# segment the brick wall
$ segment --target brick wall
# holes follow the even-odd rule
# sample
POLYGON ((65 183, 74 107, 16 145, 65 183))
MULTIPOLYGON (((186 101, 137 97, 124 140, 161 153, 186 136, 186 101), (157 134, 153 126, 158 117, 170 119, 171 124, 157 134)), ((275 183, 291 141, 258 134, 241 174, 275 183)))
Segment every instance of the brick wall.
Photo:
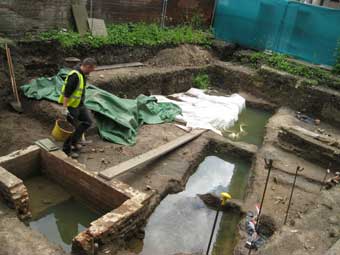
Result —
POLYGON ((49 153, 42 150, 42 172, 58 183, 73 194, 79 194, 80 198, 86 200, 86 202, 90 202, 92 206, 99 212, 108 212, 118 207, 128 199, 128 197, 118 191, 110 185, 104 183, 95 176, 95 174, 91 174, 83 169, 80 165, 72 161, 61 151, 57 151, 49 153))
MULTIPOLYGON (((90 0, 0 0, 0 36, 21 36, 26 33, 33 33, 52 29, 73 27, 73 19, 71 9, 72 3, 82 3, 86 4, 89 15, 90 13, 90 0)), ((108 23, 131 22, 143 21, 148 22, 160 22, 163 0, 126 0, 122 1, 116 0, 93 0, 93 16, 96 18, 102 18, 108 23)), ((178 24, 189 18, 187 16, 198 12, 203 13, 204 21, 209 25, 212 9, 213 11, 214 0, 168 0, 168 8, 169 24, 178 24)))
POLYGON ((3 34, 13 36, 19 36, 27 32, 31 32, 42 31, 54 28, 63 27, 68 27, 71 19, 71 0, 0 0, 0 35, 3 34))
POLYGON ((30 217, 29 206, 29 199, 27 190, 22 181, 14 175, 9 172, 4 168, 0 167, 0 201, 4 201, 9 207, 15 209, 19 218, 21 219, 25 219, 30 217))
POLYGON ((202 21, 205 26, 209 26, 211 22, 212 14, 214 7, 215 0, 169 0, 168 3, 167 12, 166 17, 167 15, 167 25, 175 25, 180 24, 184 22, 190 22, 194 17, 198 17, 202 21))
MULTIPOLYGON (((94 17, 98 18, 102 18, 109 23, 142 21, 151 22, 159 22, 162 14, 163 0, 129 0, 125 1, 105 0, 97 0, 93 2, 94 17)), ((166 14, 167 18, 167 24, 172 25, 180 24, 191 19, 192 16, 199 14, 206 25, 210 24, 213 9, 215 0, 168 0, 167 10, 166 14)), ((87 9, 90 10, 90 1, 87 0, 87 9)))
MULTIPOLYGON (((151 22, 157 22, 160 20, 162 8, 162 0, 127 0, 123 1, 111 0, 93 0, 94 18, 100 18, 105 19, 107 23, 130 22, 142 21, 151 22)), ((88 0, 87 9, 90 10, 90 1, 88 0)))

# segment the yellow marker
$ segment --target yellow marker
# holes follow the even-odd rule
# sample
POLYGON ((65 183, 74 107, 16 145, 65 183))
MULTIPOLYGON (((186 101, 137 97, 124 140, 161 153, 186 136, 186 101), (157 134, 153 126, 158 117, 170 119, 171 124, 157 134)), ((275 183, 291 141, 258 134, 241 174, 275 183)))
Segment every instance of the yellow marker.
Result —
POLYGON ((222 192, 221 195, 221 204, 224 205, 228 202, 227 201, 231 199, 232 198, 230 194, 226 192, 222 192))

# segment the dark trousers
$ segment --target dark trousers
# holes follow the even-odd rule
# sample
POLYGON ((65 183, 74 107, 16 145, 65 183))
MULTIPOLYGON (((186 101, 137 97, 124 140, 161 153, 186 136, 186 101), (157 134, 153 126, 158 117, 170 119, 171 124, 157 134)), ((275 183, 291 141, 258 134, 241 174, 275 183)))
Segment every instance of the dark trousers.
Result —
POLYGON ((68 155, 71 151, 71 147, 72 145, 76 145, 80 140, 84 132, 92 125, 92 121, 91 119, 89 110, 87 109, 85 105, 82 105, 76 108, 68 107, 68 109, 70 114, 71 115, 67 116, 67 120, 75 127, 75 131, 64 143, 63 147, 63 151, 68 155))

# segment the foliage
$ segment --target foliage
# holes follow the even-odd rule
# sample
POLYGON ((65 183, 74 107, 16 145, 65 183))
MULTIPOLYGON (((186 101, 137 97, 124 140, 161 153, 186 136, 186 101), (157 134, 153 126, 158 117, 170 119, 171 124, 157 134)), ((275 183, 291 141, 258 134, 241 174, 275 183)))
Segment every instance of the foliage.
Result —
POLYGON ((8 46, 14 46, 15 44, 12 40, 8 38, 0 37, 0 48, 5 49, 5 45, 8 44, 8 46))
POLYGON ((74 47, 82 45, 86 45, 94 48, 98 48, 105 45, 136 46, 153 46, 170 44, 173 45, 178 45, 183 43, 207 45, 211 45, 211 35, 201 30, 194 29, 190 26, 187 25, 170 28, 161 28, 156 24, 134 23, 130 23, 128 24, 116 24, 108 26, 108 37, 94 37, 89 34, 82 36, 75 32, 69 31, 55 31, 45 32, 39 35, 39 39, 46 40, 58 40, 65 48, 74 47))
POLYGON ((333 73, 338 74, 340 75, 340 42, 339 40, 338 45, 336 52, 336 61, 335 65, 333 69, 333 73))
POLYGON ((335 65, 333 69, 333 73, 340 75, 340 61, 339 56, 338 58, 335 65))
MULTIPOLYGON (((316 80, 320 84, 321 84, 340 89, 339 85, 340 85, 339 81, 337 81, 337 78, 332 75, 331 72, 317 67, 314 67, 295 62, 289 59, 286 55, 275 53, 269 55, 263 52, 257 52, 250 55, 250 60, 251 64, 257 67, 263 64, 265 64, 273 68, 295 75, 303 77, 307 79, 316 80)), ((315 84, 314 82, 310 84, 315 84)))
POLYGON ((193 83, 195 88, 204 89, 202 90, 208 89, 208 88, 210 85, 210 79, 208 74, 204 74, 203 73, 196 75, 193 79, 193 83))

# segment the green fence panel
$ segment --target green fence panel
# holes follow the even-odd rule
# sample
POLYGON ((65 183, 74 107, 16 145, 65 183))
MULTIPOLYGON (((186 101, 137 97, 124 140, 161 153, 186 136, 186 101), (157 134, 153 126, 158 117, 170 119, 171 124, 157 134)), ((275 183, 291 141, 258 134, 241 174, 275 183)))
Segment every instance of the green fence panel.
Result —
POLYGON ((262 50, 271 50, 296 57, 316 64, 335 65, 338 43, 340 36, 340 10, 305 4, 296 1, 276 0, 218 0, 214 22, 214 26, 215 36, 219 39, 240 44, 246 47, 262 50))

